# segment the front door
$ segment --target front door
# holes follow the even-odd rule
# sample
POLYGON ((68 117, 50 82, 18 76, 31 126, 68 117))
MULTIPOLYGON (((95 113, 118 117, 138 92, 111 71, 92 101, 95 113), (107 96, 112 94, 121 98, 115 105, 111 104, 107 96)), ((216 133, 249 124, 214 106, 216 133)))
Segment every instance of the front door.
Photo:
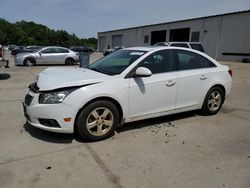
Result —
POLYGON ((177 82, 177 76, 176 72, 173 72, 174 68, 172 58, 172 54, 171 50, 163 50, 154 53, 145 58, 137 67, 145 67, 152 71, 152 75, 149 77, 142 77, 130 78, 129 93, 129 118, 134 119, 140 119, 141 116, 155 117, 161 114, 175 109, 176 95, 178 83, 177 82))

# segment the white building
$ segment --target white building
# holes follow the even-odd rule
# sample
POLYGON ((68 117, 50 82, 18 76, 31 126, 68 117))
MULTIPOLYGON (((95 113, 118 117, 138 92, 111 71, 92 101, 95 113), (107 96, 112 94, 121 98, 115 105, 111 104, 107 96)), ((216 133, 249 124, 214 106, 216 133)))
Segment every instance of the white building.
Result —
POLYGON ((124 29, 101 32, 98 33, 98 49, 102 52, 110 47, 111 48, 117 46, 131 47, 136 46, 149 46, 155 44, 156 42, 169 41, 184 41, 201 42, 207 54, 218 60, 240 61, 244 58, 250 59, 250 10, 244 11, 224 14, 205 17, 191 19, 171 22, 143 26, 124 29))

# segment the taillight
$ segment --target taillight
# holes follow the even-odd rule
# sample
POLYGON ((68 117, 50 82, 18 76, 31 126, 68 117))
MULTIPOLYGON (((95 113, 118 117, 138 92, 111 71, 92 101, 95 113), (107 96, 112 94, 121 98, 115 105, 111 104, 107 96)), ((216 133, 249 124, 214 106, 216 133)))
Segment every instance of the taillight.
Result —
POLYGON ((229 69, 228 72, 232 78, 233 73, 231 69, 229 69))

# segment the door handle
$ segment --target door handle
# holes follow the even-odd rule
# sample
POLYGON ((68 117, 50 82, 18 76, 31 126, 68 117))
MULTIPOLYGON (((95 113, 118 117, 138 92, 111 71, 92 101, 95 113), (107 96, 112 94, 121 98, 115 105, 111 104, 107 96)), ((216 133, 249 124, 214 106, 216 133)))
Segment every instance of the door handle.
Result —
POLYGON ((206 80, 207 78, 207 76, 206 75, 202 75, 200 78, 200 80, 206 80))
POLYGON ((165 84, 167 87, 171 87, 175 85, 175 82, 171 80, 170 80, 165 84))

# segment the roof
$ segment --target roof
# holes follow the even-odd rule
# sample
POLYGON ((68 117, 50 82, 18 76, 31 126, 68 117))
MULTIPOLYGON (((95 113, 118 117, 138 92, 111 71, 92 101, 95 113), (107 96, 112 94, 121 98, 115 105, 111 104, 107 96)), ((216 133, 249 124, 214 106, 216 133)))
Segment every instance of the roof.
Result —
POLYGON ((250 12, 250 10, 242 10, 244 11, 231 12, 229 13, 219 14, 207 16, 194 18, 181 20, 166 22, 154 24, 145 25, 134 27, 127 28, 121 29, 110 30, 108 31, 98 32, 98 34, 100 34, 110 32, 121 31, 126 30, 139 28, 153 26, 161 25, 166 24, 176 23, 180 22, 189 21, 201 19, 210 18, 220 16, 224 16, 236 14, 245 13, 250 12))
POLYGON ((137 51, 135 50, 140 51, 144 51, 148 52, 153 50, 157 48, 160 48, 158 47, 151 46, 147 47, 134 47, 124 48, 124 50, 134 50, 137 51))

